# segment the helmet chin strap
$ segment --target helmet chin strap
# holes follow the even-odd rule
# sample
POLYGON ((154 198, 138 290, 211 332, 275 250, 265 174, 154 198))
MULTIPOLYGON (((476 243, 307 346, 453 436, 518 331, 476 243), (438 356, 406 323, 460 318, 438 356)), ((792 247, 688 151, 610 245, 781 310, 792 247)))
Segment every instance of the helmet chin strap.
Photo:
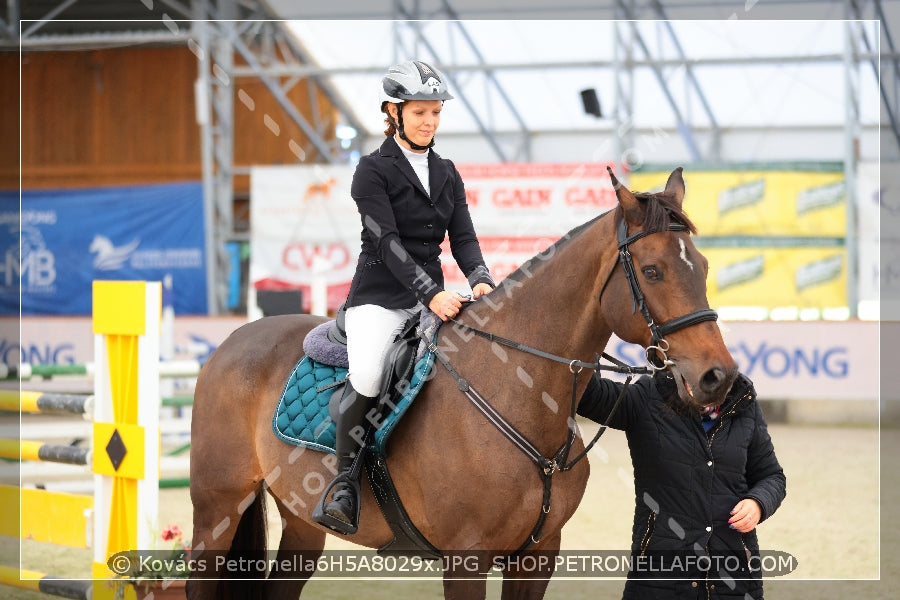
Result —
POLYGON ((397 104, 398 120, 398 134, 400 138, 408 143, 412 150, 427 150, 433 146, 435 142, 435 136, 433 136, 429 144, 424 146, 412 142, 406 135, 404 130, 402 112, 402 104, 397 104))

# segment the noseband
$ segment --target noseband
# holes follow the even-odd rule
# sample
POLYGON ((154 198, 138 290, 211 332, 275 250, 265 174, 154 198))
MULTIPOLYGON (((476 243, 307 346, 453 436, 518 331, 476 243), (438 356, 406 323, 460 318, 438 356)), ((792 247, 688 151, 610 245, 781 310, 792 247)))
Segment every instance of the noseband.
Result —
MULTIPOLYGON (((640 230, 630 235, 627 234, 627 224, 624 218, 619 223, 617 234, 619 257, 631 292, 633 312, 638 308, 647 323, 651 333, 651 344, 644 350, 647 360, 651 368, 658 371, 668 369, 674 364, 666 356, 669 346, 664 336, 699 323, 717 320, 717 311, 708 308, 697 310, 685 315, 672 319, 661 325, 656 324, 651 315, 638 281, 631 253, 628 248, 629 244, 655 232, 654 231, 640 230)), ((685 232, 689 231, 687 227, 677 222, 669 222, 668 231, 685 232)))

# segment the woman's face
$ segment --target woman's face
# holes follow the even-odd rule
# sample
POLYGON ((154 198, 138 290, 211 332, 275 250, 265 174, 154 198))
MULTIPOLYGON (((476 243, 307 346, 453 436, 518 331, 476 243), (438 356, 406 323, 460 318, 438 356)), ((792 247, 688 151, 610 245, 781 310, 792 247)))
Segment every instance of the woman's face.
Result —
MULTIPOLYGON (((442 100, 411 100, 405 102, 403 106, 403 129, 406 136, 417 145, 426 146, 430 143, 438 128, 443 104, 442 100)), ((398 105, 392 103, 388 108, 395 121, 398 121, 397 109, 398 105)), ((399 141, 409 148, 403 139, 399 141)))

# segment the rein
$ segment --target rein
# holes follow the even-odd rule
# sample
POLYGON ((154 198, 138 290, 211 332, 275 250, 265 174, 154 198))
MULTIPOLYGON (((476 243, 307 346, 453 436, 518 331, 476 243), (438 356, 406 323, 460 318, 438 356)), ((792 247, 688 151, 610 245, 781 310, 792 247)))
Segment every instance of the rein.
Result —
MULTIPOLYGON (((586 362, 562 357, 476 328, 460 322, 452 318, 448 318, 456 326, 486 339, 529 354, 568 365, 573 378, 567 441, 549 461, 537 451, 523 450, 543 471, 547 469, 568 471, 589 452, 605 431, 624 393, 635 374, 650 374, 654 372, 653 368, 631 366, 604 352, 601 356, 595 355, 595 362, 586 362), (604 370, 627 374, 625 386, 609 414, 596 435, 580 454, 570 462, 566 462, 577 433, 574 419, 576 414, 578 402, 577 391, 577 376, 585 368, 597 371, 604 370), (614 364, 606 365, 600 363, 601 357, 614 364)), ((465 393, 471 388, 470 384, 457 373, 445 358, 437 352, 436 347, 432 348, 443 365, 457 381, 459 389, 465 393)), ((496 421, 492 420, 505 434, 507 429, 515 433, 506 437, 524 438, 491 407, 487 405, 504 426, 497 425, 496 421)), ((533 450, 534 445, 528 444, 533 450)))
POLYGON ((551 458, 546 457, 520 432, 497 412, 483 396, 465 379, 455 369, 439 350, 435 342, 417 330, 421 338, 452 377, 456 380, 458 388, 477 409, 506 437, 538 467, 543 486, 542 506, 536 523, 527 539, 507 560, 519 555, 532 545, 540 541, 541 530, 549 512, 552 488, 552 477, 556 471, 569 471, 586 456, 606 430, 635 374, 648 374, 653 372, 651 368, 630 366, 604 352, 601 357, 614 364, 606 365, 600 363, 601 356, 596 355, 593 363, 566 358, 475 328, 451 318, 455 326, 494 342, 543 358, 568 365, 573 376, 571 401, 566 441, 551 458), (578 374, 585 368, 596 370, 606 370, 628 374, 624 385, 612 409, 594 437, 573 460, 567 459, 577 437, 576 412, 579 399, 577 393, 578 374))
POLYGON ((455 324, 480 336, 541 357, 568 364, 573 375, 572 396, 566 441, 550 459, 546 457, 519 431, 498 412, 489 403, 468 381, 458 374, 449 361, 439 350, 435 342, 420 335, 437 359, 457 382, 457 387, 478 410, 508 439, 533 462, 537 465, 543 485, 542 506, 537 521, 525 542, 506 559, 511 559, 521 554, 532 545, 539 542, 542 528, 549 512, 552 489, 552 477, 556 471, 570 471, 593 447, 605 431, 635 373, 648 373, 653 371, 645 367, 634 367, 627 365, 604 353, 604 357, 618 364, 618 366, 599 365, 599 357, 592 363, 566 359, 487 333, 451 319, 455 324), (628 374, 624 386, 607 418, 591 441, 578 456, 568 462, 568 456, 577 436, 575 417, 578 403, 577 390, 577 377, 583 368, 612 370, 628 374))
MULTIPOLYGON (((633 312, 639 308, 651 332, 651 343, 645 352, 649 367, 637 367, 628 365, 608 354, 596 355, 593 362, 565 358, 476 328, 452 318, 448 319, 457 327, 493 342, 552 361, 568 365, 573 377, 567 439, 551 458, 546 457, 519 431, 502 417, 477 390, 453 368, 449 361, 439 350, 435 342, 417 328, 417 333, 456 382, 458 388, 467 398, 490 422, 537 466, 543 483, 543 495, 541 511, 529 537, 507 560, 514 558, 539 541, 542 528, 550 509, 553 474, 558 471, 569 471, 586 456, 607 429, 635 374, 649 374, 668 369, 673 372, 680 393, 686 393, 675 363, 666 356, 669 346, 665 335, 702 322, 717 320, 717 312, 711 309, 700 309, 657 325, 653 319, 638 281, 632 257, 627 245, 655 232, 643 230, 627 235, 627 222, 622 218, 617 229, 619 259, 631 291, 633 312), (593 438, 575 458, 568 460, 577 435, 577 426, 575 420, 579 399, 577 395, 578 374, 584 369, 598 371, 605 370, 626 374, 626 380, 611 410, 593 438), (614 364, 606 365, 600 363, 601 357, 614 364)), ((667 231, 689 231, 683 224, 671 222, 667 231)))

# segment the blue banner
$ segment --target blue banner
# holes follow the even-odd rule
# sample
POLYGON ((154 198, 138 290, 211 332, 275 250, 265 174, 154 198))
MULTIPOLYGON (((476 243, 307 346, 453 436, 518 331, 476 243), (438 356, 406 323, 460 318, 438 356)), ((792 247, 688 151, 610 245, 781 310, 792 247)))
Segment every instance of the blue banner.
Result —
POLYGON ((175 314, 207 314, 207 305, 202 184, 198 182, 134 187, 23 191, 20 210, 18 192, 0 192, 0 251, 5 253, 0 281, 0 314, 18 314, 20 306, 22 315, 87 315, 91 313, 93 279, 162 281, 165 275, 172 275, 175 314))

